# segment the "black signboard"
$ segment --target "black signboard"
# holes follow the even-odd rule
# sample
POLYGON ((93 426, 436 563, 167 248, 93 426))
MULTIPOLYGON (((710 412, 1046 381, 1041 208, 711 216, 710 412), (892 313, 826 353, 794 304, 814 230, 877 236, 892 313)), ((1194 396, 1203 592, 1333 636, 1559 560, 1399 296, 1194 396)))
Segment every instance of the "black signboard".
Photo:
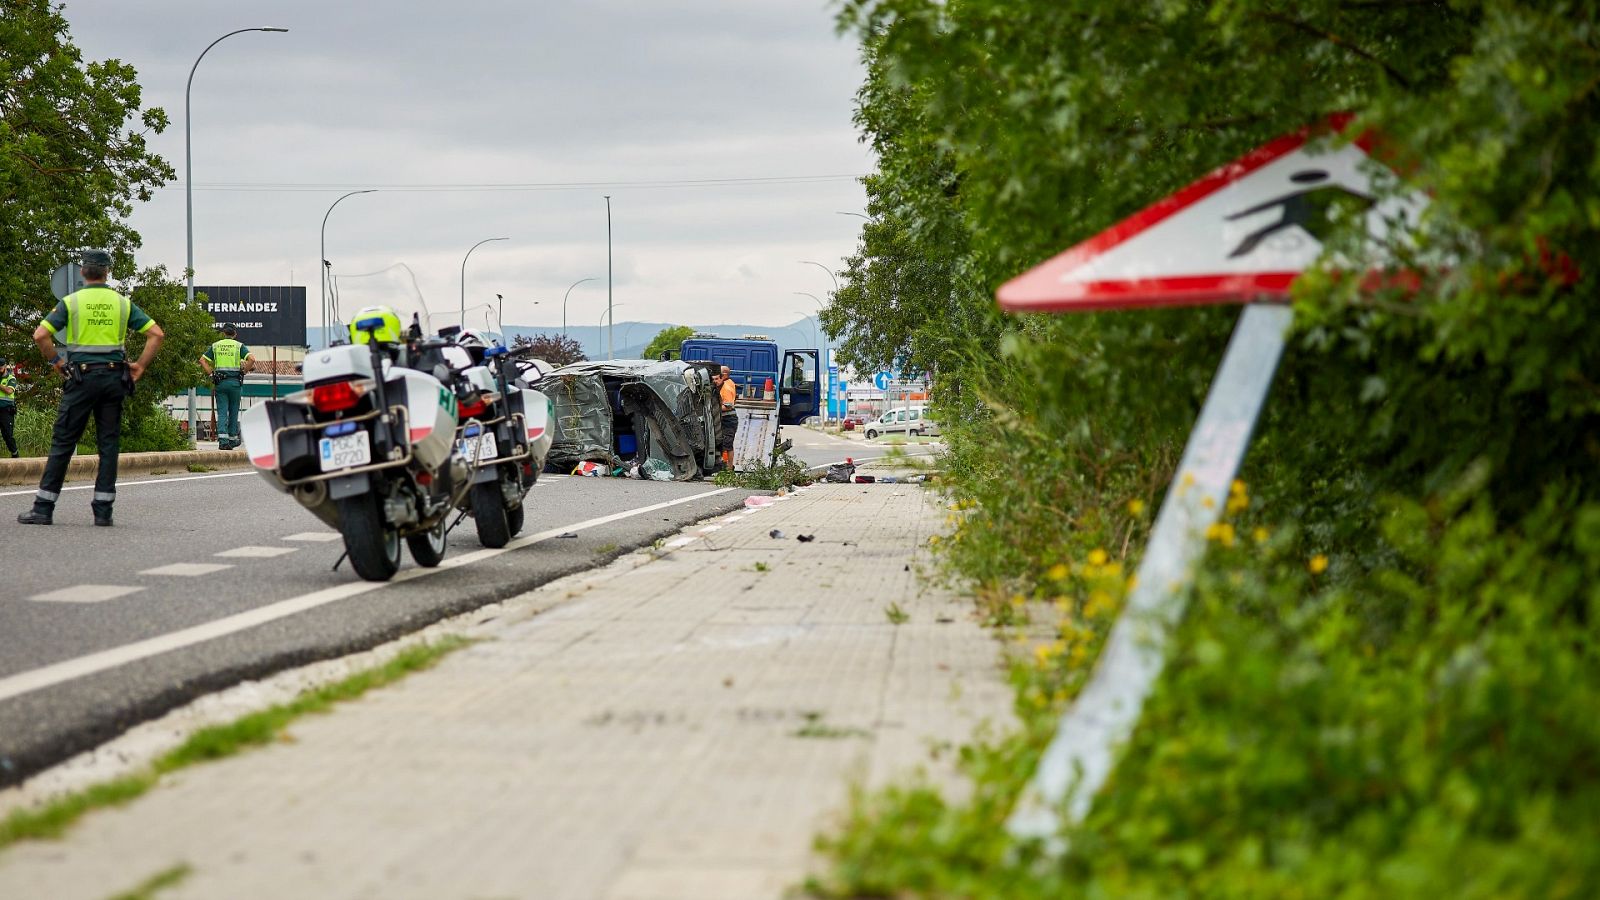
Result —
POLYGON ((237 328, 237 338, 246 345, 273 346, 307 346, 306 311, 306 288, 302 286, 223 286, 207 287, 195 286, 196 294, 206 294, 206 305, 218 325, 231 324, 237 328))

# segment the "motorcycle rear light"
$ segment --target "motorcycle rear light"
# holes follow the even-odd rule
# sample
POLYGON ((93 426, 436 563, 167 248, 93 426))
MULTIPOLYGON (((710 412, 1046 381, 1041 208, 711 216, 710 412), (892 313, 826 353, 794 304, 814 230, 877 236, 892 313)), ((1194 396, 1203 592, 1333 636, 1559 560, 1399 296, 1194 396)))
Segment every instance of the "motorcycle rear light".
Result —
POLYGON ((487 405, 480 399, 476 399, 469 401, 462 401, 459 405, 459 415, 465 417, 473 417, 482 415, 485 411, 487 405))
POLYGON ((356 385, 348 380, 314 387, 312 394, 312 405, 317 411, 325 413, 340 412, 354 407, 366 390, 358 390, 356 385))
POLYGON ((419 471, 416 476, 416 481, 421 485, 426 487, 431 485, 433 481, 433 475, 426 471, 419 471))

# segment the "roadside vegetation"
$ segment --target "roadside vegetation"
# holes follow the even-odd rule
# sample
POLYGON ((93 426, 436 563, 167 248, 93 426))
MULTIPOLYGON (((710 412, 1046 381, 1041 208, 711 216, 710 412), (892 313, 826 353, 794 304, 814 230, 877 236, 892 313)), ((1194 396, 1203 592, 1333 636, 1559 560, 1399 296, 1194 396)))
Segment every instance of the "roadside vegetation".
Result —
MULTIPOLYGON (((818 840, 831 862, 808 886, 823 896, 1592 896, 1600 892, 1600 716, 1600 646, 1600 251, 1600 3, 1272 3, 1259 0, 1106 4, 1095 0, 853 0, 842 5, 840 28, 861 40, 867 69, 856 118, 878 155, 861 242, 822 321, 847 366, 934 371, 933 415, 945 426, 940 485, 950 494, 950 533, 935 542, 947 573, 970 584, 991 624, 1030 638, 1010 656, 1020 728, 962 749, 974 791, 957 802, 920 783, 858 794, 845 821, 818 840), (1271 139, 1345 111, 1381 135, 1382 153, 1432 204, 1390 247, 1409 277, 1370 281, 1314 272, 1297 285, 1295 330, 1264 418, 1209 553, 1167 669, 1114 776, 1059 858, 1009 841, 1002 826, 1063 708, 1086 683, 1238 311, 1235 307, 1008 318, 995 310, 998 284, 1271 139)), ((1345 223, 1327 241, 1348 260, 1377 259, 1345 223)))
POLYGON ((447 636, 436 641, 407 647, 386 662, 328 685, 306 691, 292 701, 252 713, 227 724, 200 729, 175 748, 156 759, 149 768, 64 795, 40 807, 15 810, 0 821, 0 850, 18 841, 54 839, 61 836, 84 815, 96 809, 125 805, 155 787, 163 776, 192 765, 226 758, 249 748, 266 745, 281 739, 289 724, 304 715, 325 712, 337 703, 353 700, 374 689, 389 685, 412 673, 430 668, 446 655, 471 643, 466 638, 447 636))
POLYGON ((742 471, 724 470, 719 471, 712 477, 716 485, 738 487, 753 490, 777 490, 812 484, 817 479, 804 462, 784 453, 769 463, 742 471))

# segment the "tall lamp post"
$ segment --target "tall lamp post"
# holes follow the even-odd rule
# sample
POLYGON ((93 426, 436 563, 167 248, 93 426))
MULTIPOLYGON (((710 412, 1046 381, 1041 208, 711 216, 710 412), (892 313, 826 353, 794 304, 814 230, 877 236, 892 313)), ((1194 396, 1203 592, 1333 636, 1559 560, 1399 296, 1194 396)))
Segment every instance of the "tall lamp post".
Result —
MULTIPOLYGON (((613 305, 612 231, 610 195, 605 195, 607 215, 607 255, 608 313, 613 305)), ((607 335, 608 359, 614 359, 614 321, 608 326, 607 335)))
POLYGON ((186 167, 185 179, 186 197, 186 304, 192 304, 194 300, 193 212, 192 197, 192 131, 191 94, 193 79, 199 64, 210 50, 223 40, 234 35, 247 32, 265 32, 286 33, 289 29, 277 27, 255 27, 236 30, 223 35, 210 43, 195 60, 186 84, 185 99, 185 145, 186 167))
POLYGON ((506 237, 495 237, 480 241, 472 246, 464 257, 461 269, 460 319, 460 327, 465 328, 465 272, 467 262, 471 255, 478 247, 490 242, 510 240, 506 237))
POLYGON ((838 293, 839 287, 837 279, 832 270, 827 266, 819 262, 804 260, 800 260, 799 263, 812 265, 823 269, 829 276, 833 282, 835 295, 838 293))
POLYGON ((322 314, 321 323, 322 339, 325 347, 328 343, 328 332, 331 316, 331 311, 328 305, 327 292, 329 276, 325 234, 327 222, 334 208, 345 199, 355 195, 376 192, 376 188, 349 192, 336 199, 328 209, 322 221, 320 247, 321 254, 318 258, 322 261, 319 267, 322 274, 322 314))
MULTIPOLYGON (((201 60, 216 44, 233 35, 252 31, 286 33, 288 29, 277 27, 256 27, 236 30, 225 34, 211 42, 196 59, 189 74, 185 91, 185 149, 186 233, 186 306, 192 306, 194 299, 193 209, 192 198, 192 124, 191 95, 193 79, 201 60)), ((191 441, 195 440, 196 424, 196 389, 192 387, 188 389, 188 434, 191 441)))
POLYGON ((580 284, 598 279, 594 277, 585 278, 573 283, 565 292, 563 298, 563 319, 562 334, 564 338, 567 336, 567 301, 570 294, 573 289, 580 284))

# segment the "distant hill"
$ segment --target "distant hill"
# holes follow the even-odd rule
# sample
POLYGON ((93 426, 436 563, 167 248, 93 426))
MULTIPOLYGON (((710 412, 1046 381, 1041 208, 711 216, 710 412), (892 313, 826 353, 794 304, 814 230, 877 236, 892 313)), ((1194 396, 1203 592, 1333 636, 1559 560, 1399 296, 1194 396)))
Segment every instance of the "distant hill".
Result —
MULTIPOLYGON (((815 317, 808 317, 786 326, 762 326, 733 324, 713 325, 689 324, 698 331, 735 339, 750 334, 762 334, 777 342, 782 349, 816 348, 818 339, 825 338, 815 317)), ((660 331, 677 323, 620 321, 615 326, 616 358, 637 358, 660 331)), ((590 359, 606 359, 605 327, 586 326, 568 326, 567 335, 579 342, 590 359)), ((561 327, 517 325, 506 324, 507 341, 522 335, 561 334, 561 327)), ((320 327, 309 327, 308 340, 314 346, 321 346, 320 327)))

